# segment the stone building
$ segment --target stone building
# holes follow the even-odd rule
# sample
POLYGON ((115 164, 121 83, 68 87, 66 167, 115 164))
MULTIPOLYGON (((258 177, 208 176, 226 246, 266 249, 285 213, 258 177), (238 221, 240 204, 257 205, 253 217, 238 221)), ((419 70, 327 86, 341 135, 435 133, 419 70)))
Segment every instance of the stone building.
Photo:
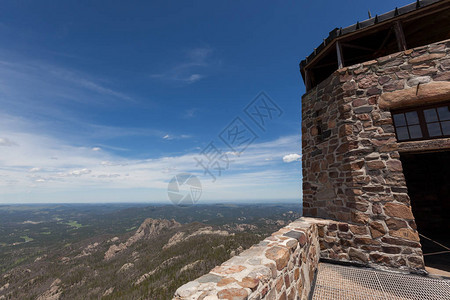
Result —
MULTIPOLYGON (((450 0, 421 0, 345 28, 331 30, 329 35, 299 66, 307 90, 302 99, 302 125, 303 217, 274 233, 269 237, 213 269, 207 274, 182 286, 177 290, 174 299, 312 299, 319 261, 361 265, 398 272, 426 274, 423 253, 445 252, 433 246, 450 245, 450 223, 447 214, 450 206, 450 0)), ((444 255, 426 256, 426 264, 450 271, 450 254, 448 250, 444 255)), ((398 281, 393 288, 398 291, 410 289, 407 279, 402 279, 403 287, 398 281)), ((425 294, 434 292, 425 288, 425 294)))
MULTIPOLYGON (((303 201, 303 215, 345 222, 351 228, 336 238, 323 241, 322 245, 328 258, 417 270, 424 268, 421 246, 429 238, 448 246, 450 238, 448 213, 450 206, 450 1, 417 1, 417 2, 345 28, 336 29, 299 65, 307 91, 302 98, 303 201)), ((450 253, 440 258, 450 264, 450 253)))

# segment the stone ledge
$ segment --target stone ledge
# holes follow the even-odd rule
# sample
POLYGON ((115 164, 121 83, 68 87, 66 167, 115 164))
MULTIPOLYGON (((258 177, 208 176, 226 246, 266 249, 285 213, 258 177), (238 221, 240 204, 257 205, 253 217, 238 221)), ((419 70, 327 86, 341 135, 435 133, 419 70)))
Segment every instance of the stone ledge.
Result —
POLYGON ((303 217, 291 223, 256 245, 216 267, 207 274, 178 288, 173 299, 190 299, 194 300, 201 299, 205 300, 220 299, 307 299, 310 292, 315 270, 317 269, 319 257, 319 250, 318 225, 325 226, 330 221, 303 217))

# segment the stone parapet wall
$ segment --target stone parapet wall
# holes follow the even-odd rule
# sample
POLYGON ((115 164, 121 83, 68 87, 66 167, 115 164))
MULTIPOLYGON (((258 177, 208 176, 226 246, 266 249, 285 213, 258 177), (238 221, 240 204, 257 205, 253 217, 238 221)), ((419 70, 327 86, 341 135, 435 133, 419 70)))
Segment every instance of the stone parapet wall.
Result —
MULTIPOLYGON (((391 234, 395 236, 394 238, 384 237, 379 240, 372 238, 382 236, 386 231, 381 223, 372 223, 371 226, 350 224, 331 220, 317 220, 320 249, 320 257, 325 259, 362 264, 376 268, 382 266, 404 270, 408 272, 423 273, 423 261, 417 232, 408 237, 408 241, 396 237, 404 237, 403 236, 405 232, 401 228, 391 234)), ((399 226, 389 221, 387 226, 399 226)))
POLYGON ((243 299, 269 299, 273 300, 286 299, 308 299, 319 258, 319 236, 318 225, 323 223, 322 228, 328 224, 323 221, 310 218, 300 218, 281 229, 256 245, 218 266, 205 275, 180 287, 176 292, 174 299, 210 300, 215 299, 231 299, 236 300, 243 299))
POLYGON ((397 53, 337 70, 330 77, 303 96, 302 105, 303 212, 305 216, 317 217, 334 220, 361 228, 359 232, 337 231, 339 240, 327 244, 329 255, 333 259, 357 261, 362 260, 370 264, 380 264, 390 267, 403 267, 411 270, 424 269, 424 264, 417 230, 411 207, 399 152, 402 143, 397 142, 390 110, 405 107, 417 106, 450 100, 450 40, 440 42, 397 53), (364 252, 360 258, 345 251, 354 248, 364 252), (373 253, 385 255, 380 257, 373 253))

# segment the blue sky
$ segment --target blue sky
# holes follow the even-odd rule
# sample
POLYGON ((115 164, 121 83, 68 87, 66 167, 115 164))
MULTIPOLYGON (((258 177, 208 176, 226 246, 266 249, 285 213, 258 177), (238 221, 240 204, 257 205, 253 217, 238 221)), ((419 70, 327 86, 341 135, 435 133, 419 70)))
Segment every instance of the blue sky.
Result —
POLYGON ((233 201, 275 201, 301 199, 301 142, 300 130, 301 112, 300 99, 305 90, 300 77, 298 65, 335 27, 344 27, 366 19, 368 9, 374 15, 405 5, 411 1, 354 1, 126 1, 2 1, 0 11, 0 203, 81 202, 168 202, 167 185, 171 178, 178 173, 189 172, 198 176, 203 186, 202 202, 233 201), (231 149, 220 139, 220 133, 231 128, 237 116, 256 137, 241 154, 231 149), (265 128, 260 128, 243 110, 263 90, 281 111, 266 119, 265 128), (219 175, 215 169, 215 182, 194 160, 204 157, 210 142, 230 160, 219 175))

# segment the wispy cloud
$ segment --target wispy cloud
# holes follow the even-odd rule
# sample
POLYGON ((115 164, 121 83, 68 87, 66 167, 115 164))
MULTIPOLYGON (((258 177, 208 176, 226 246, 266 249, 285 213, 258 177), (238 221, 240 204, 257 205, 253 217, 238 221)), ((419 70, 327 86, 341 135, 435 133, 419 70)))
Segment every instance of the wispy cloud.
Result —
POLYGON ((6 53, 0 51, 0 71, 1 93, 5 96, 13 97, 17 102, 17 98, 23 101, 27 98, 35 99, 40 96, 49 97, 55 101, 59 98, 80 102, 94 104, 100 101, 121 101, 134 102, 132 97, 105 85, 101 82, 105 79, 100 79, 76 70, 56 65, 42 61, 12 58, 8 57, 6 53), (77 97, 84 92, 94 93, 105 98, 97 97, 89 97, 87 93, 82 97, 77 97))
POLYGON ((185 119, 190 119, 194 118, 199 110, 198 108, 192 108, 187 110, 183 113, 182 117, 185 119))
POLYGON ((0 146, 11 147, 11 146, 15 146, 18 144, 13 141, 7 138, 0 138, 0 146))
POLYGON ((122 126, 123 127, 98 124, 88 123, 80 124, 79 131, 86 135, 92 139, 101 138, 105 139, 112 138, 136 136, 151 137, 149 136, 158 137, 166 135, 163 130, 156 129, 150 128, 132 127, 128 127, 122 126))
POLYGON ((211 54, 213 52, 211 48, 207 47, 202 47, 204 48, 198 48, 192 49, 187 52, 187 55, 190 59, 192 63, 203 64, 211 54))
POLYGON ((167 134, 162 137, 165 140, 169 140, 182 139, 186 139, 191 138, 191 135, 187 135, 185 134, 179 135, 167 134))
POLYGON ((60 176, 65 177, 67 176, 68 177, 74 176, 77 177, 84 175, 90 174, 92 171, 92 170, 84 168, 85 169, 74 170, 67 173, 60 174, 60 176))
POLYGON ((206 76, 204 76, 200 74, 193 74, 188 77, 182 80, 185 81, 187 83, 193 83, 200 80, 201 79, 205 77, 206 76))
POLYGON ((16 141, 15 152, 5 147, 0 147, 0 202, 10 202, 19 199, 26 201, 93 201, 109 201, 113 199, 124 201, 130 200, 165 201, 167 197, 167 184, 174 175, 181 172, 190 172, 197 175, 204 185, 205 199, 239 199, 260 197, 266 199, 269 195, 280 198, 288 198, 297 193, 295 183, 300 179, 300 166, 289 167, 281 162, 282 157, 288 153, 292 153, 299 148, 299 138, 295 136, 282 137, 272 141, 252 145, 238 157, 230 154, 231 162, 228 169, 224 171, 215 183, 196 163, 194 158, 199 156, 199 152, 191 152, 175 156, 150 157, 143 159, 138 159, 120 156, 103 147, 101 151, 93 151, 93 146, 73 146, 70 141, 56 138, 34 131, 30 123, 28 129, 22 126, 3 127, 0 121, 0 132, 4 133, 4 138, 16 141), (277 197, 272 190, 267 190, 268 185, 278 192, 277 197), (142 189, 148 190, 146 194, 138 194, 142 189), (55 193, 60 193, 62 198, 54 198, 55 193), (85 193, 82 199, 77 198, 80 194, 85 193), (104 192, 93 193, 92 189, 104 192), (21 128, 12 132, 11 128, 21 128), (129 198, 135 194, 137 198, 129 198))
POLYGON ((177 64, 160 73, 150 75, 152 78, 175 82, 179 82, 187 84, 191 84, 196 82, 206 77, 211 68, 218 65, 218 62, 212 58, 213 50, 208 47, 202 47, 189 50, 185 54, 185 60, 180 62, 177 64))

